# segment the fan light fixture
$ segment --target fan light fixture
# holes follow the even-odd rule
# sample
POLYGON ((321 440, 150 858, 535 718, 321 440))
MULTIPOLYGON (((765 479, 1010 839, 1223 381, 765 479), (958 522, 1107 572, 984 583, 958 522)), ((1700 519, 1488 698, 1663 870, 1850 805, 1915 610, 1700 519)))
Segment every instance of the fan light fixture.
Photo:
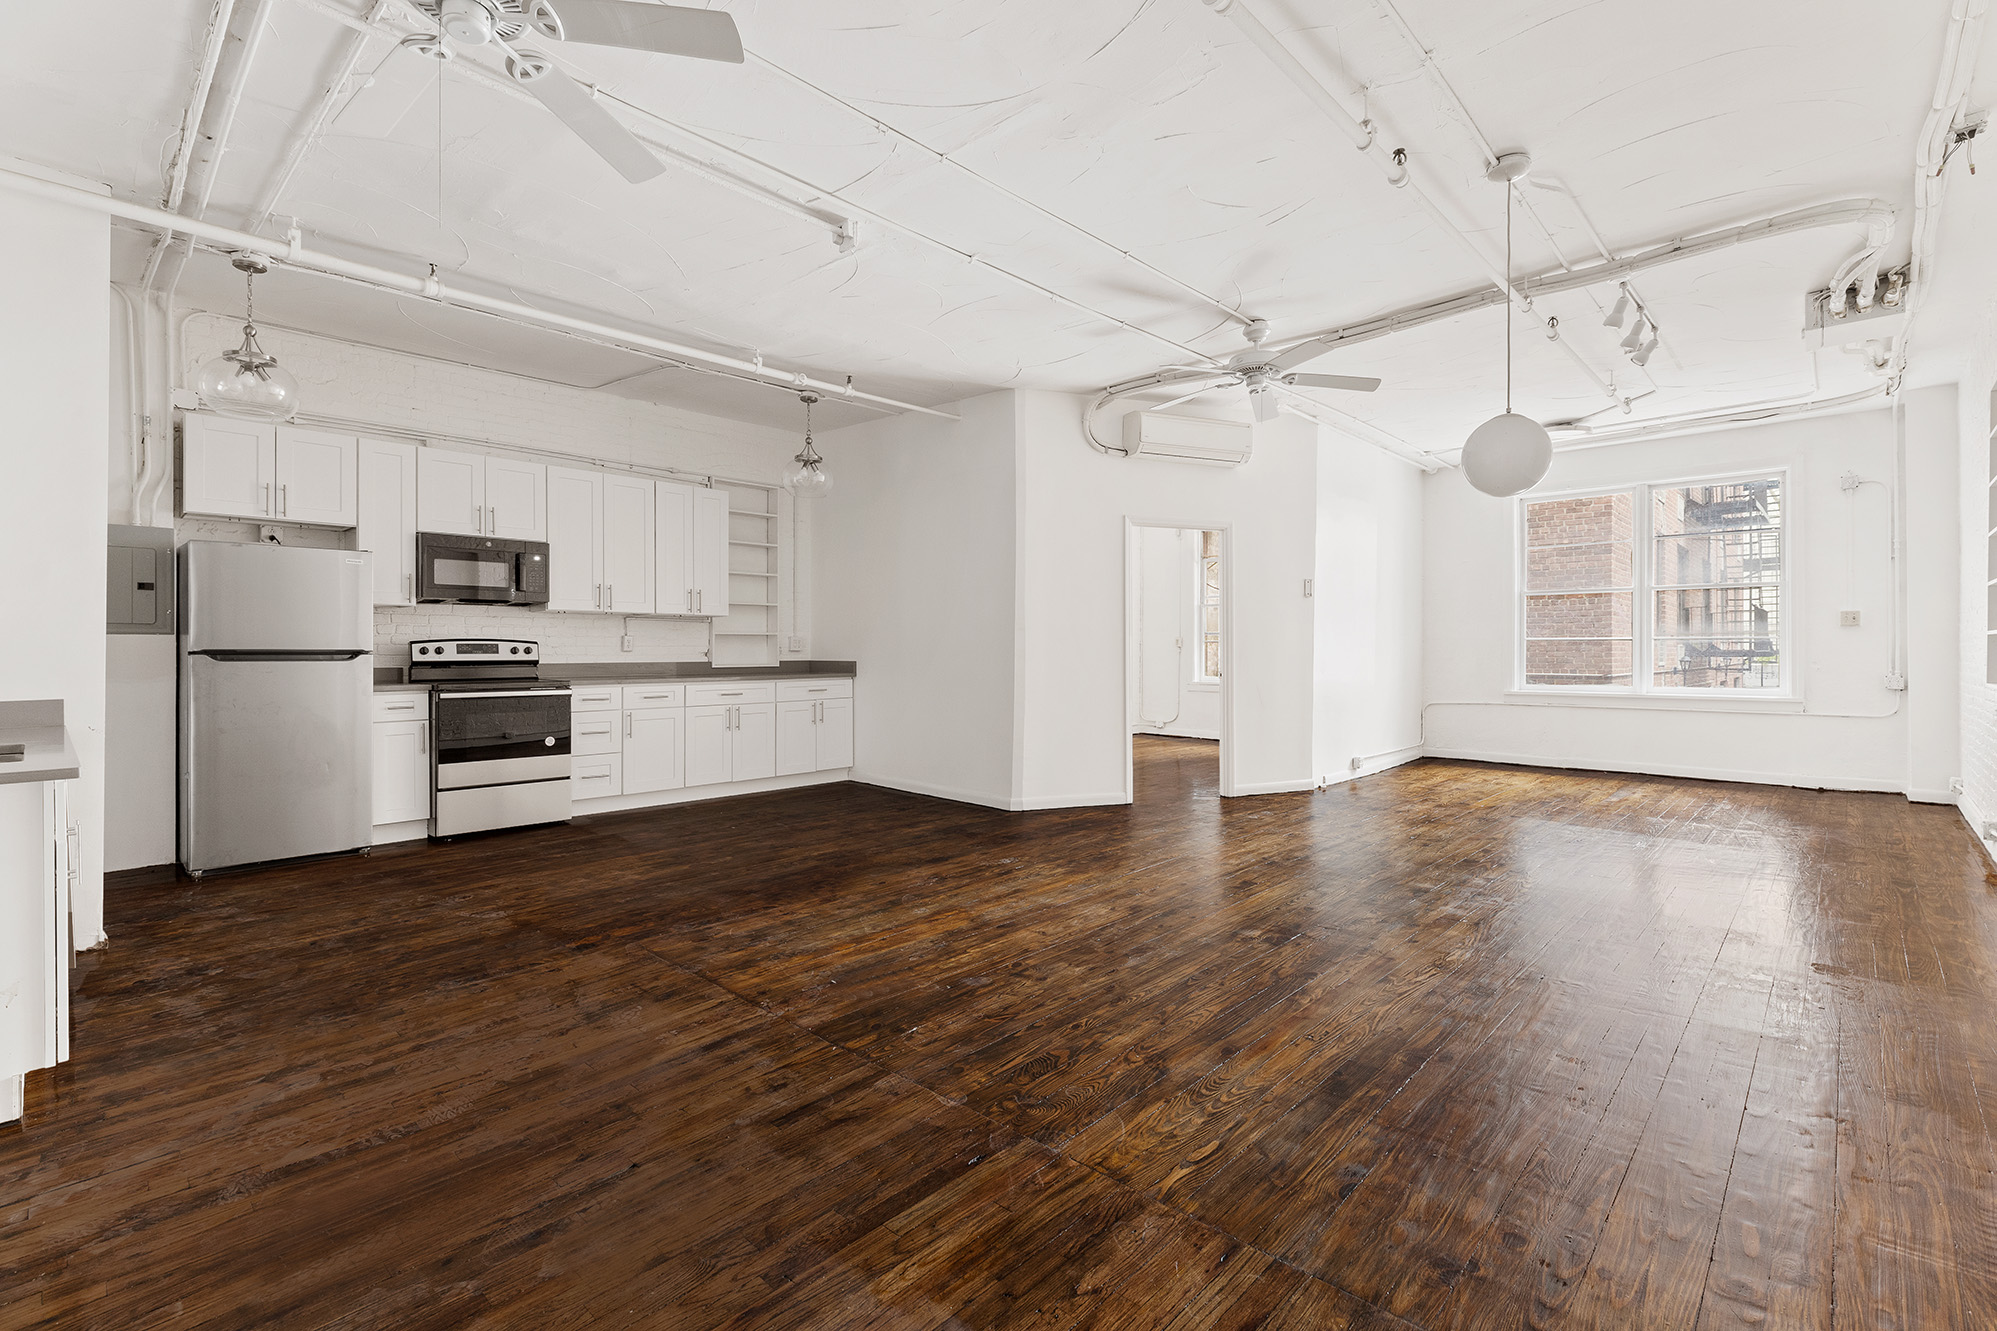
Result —
POLYGON ((815 498, 824 496, 832 487, 832 479, 823 469, 823 460, 814 447, 811 432, 811 407, 820 399, 816 393, 804 392, 798 396, 805 407, 805 436, 803 448, 783 477, 783 484, 786 490, 799 498, 815 498))
MULTIPOLYGON (((1509 497, 1524 492, 1543 479, 1552 462, 1552 441, 1544 426, 1511 410, 1512 381, 1511 348, 1512 302, 1508 290, 1506 304, 1506 411, 1477 427, 1465 442, 1460 462, 1472 487, 1497 497, 1509 497)), ((1490 178, 1505 184, 1507 205, 1505 275, 1509 287, 1512 261, 1511 242, 1512 185, 1529 167, 1529 158, 1521 154, 1505 154, 1491 170, 1490 178)))
POLYGON ((297 380, 259 347, 254 319, 254 276, 267 272, 271 262, 263 255, 246 252, 235 255, 231 264, 246 275, 246 319, 242 346, 206 361, 196 372, 194 387, 204 408, 226 416, 268 422, 286 422, 295 416, 299 407, 297 380))

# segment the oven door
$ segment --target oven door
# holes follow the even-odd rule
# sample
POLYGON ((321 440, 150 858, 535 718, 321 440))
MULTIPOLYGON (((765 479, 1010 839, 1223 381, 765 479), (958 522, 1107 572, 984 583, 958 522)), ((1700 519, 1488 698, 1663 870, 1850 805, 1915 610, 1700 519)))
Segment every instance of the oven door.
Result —
POLYGON ((438 791, 468 787, 567 779, 571 774, 570 721, 571 693, 565 689, 440 692, 435 697, 435 783, 438 791))
POLYGON ((417 600, 428 601, 509 603, 515 598, 516 570, 516 550, 506 543, 482 538, 420 532, 417 539, 418 551, 417 600))

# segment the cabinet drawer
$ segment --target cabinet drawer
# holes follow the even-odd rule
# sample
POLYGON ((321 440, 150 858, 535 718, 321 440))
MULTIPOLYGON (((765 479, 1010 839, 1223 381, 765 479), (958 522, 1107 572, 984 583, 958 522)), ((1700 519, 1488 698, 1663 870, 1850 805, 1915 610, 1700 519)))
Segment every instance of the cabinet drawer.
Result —
POLYGON ((621 757, 613 754, 605 756, 574 756, 572 767, 572 797, 577 800, 589 799, 622 794, 621 757))
POLYGON ((571 721, 571 753, 578 757, 585 755, 617 754, 621 751, 622 729, 622 712, 591 712, 573 714, 571 721))
POLYGON ((852 694, 852 679, 813 679, 809 680, 777 682, 776 699, 783 702, 798 701, 815 701, 830 698, 850 698, 852 694))
POLYGON ((623 689, 619 686, 589 686, 577 685, 572 689, 571 710, 576 713, 599 710, 620 710, 623 706, 623 689))
POLYGON ((775 683, 771 681, 742 681, 736 682, 690 685, 686 686, 686 705, 739 705, 747 703, 775 702, 775 683))
POLYGON ((377 722, 388 721, 403 721, 428 718, 430 694, 426 691, 392 691, 373 693, 371 705, 372 719, 377 722))
POLYGON ((632 709, 681 706, 685 704, 686 685, 681 684, 635 684, 623 686, 624 707, 632 709))

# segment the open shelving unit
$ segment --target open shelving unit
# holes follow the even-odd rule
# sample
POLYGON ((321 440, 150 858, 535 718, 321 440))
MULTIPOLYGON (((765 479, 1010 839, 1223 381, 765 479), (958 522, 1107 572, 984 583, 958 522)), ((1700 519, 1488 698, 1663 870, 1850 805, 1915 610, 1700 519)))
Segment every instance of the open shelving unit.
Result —
POLYGON ((775 666, 781 659, 782 635, 781 613, 790 593, 787 562, 790 494, 780 488, 717 480, 714 485, 729 496, 729 612, 711 622, 710 660, 717 666, 775 666))

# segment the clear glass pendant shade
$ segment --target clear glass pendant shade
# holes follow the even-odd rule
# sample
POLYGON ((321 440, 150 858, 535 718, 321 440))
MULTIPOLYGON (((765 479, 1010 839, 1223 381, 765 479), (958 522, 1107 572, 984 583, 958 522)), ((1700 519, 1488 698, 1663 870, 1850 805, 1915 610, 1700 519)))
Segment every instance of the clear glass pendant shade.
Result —
POLYGON ((194 386, 204 408, 226 416, 279 423, 291 420, 299 409, 298 380, 257 346, 254 326, 245 324, 242 347, 207 360, 196 372, 194 386))
POLYGON ((815 498, 824 496, 831 489, 832 479, 823 469, 823 460, 814 447, 811 432, 811 408, 819 399, 815 393, 804 393, 799 395, 806 412, 804 447, 783 475, 783 487, 798 498, 815 498))

